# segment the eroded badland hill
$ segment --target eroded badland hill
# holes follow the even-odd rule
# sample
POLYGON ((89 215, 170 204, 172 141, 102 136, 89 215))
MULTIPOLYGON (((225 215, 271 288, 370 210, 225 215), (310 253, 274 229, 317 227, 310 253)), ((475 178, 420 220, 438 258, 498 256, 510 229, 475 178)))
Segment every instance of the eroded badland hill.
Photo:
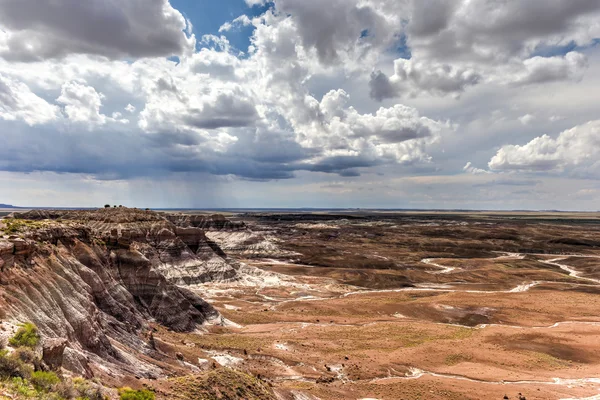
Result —
MULTIPOLYGON (((32 211, 16 213, 0 221, 0 341, 14 354, 16 347, 8 343, 25 321, 36 325, 42 340, 31 350, 44 360, 36 369, 53 369, 65 379, 81 376, 94 381, 107 397, 118 398, 117 387, 148 388, 160 399, 503 399, 563 399, 596 398, 600 390, 600 223, 596 215, 360 213, 351 215, 323 214, 243 214, 228 218, 218 215, 158 212, 124 208, 108 208, 90 211, 32 211)), ((2 380, 0 398, 21 398, 11 380, 2 380)), ((52 387, 39 396, 50 396, 52 387)))

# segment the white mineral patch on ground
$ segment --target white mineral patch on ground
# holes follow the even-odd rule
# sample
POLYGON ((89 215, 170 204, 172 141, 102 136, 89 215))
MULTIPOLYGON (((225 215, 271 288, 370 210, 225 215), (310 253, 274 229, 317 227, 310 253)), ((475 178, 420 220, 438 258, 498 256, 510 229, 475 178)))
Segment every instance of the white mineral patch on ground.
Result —
POLYGON ((210 357, 221 365, 225 367, 232 367, 237 365, 244 361, 242 358, 236 357, 225 353, 207 352, 212 355, 210 357))
POLYGON ((222 250, 228 254, 233 254, 242 255, 248 257, 291 257, 299 254, 293 252, 282 250, 278 244, 280 240, 273 236, 255 232, 247 231, 238 231, 234 232, 220 231, 211 231, 206 233, 207 237, 217 243, 222 250))
POLYGON ((198 358, 198 362, 197 360, 198 367, 202 370, 206 370, 210 368, 210 362, 208 359, 198 358))
POLYGON ((273 347, 279 350, 288 351, 290 350, 286 343, 276 343, 273 347))
POLYGON ((340 227, 336 225, 331 224, 317 223, 313 224, 307 223, 299 223, 294 225, 295 228, 304 229, 340 229, 340 227))

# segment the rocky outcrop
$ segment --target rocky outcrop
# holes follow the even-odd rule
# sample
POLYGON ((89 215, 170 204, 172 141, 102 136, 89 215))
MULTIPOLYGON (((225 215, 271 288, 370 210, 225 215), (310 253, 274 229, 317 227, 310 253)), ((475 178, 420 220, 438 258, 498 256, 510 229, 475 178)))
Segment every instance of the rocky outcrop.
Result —
POLYGON ((228 254, 243 258, 287 258, 295 256, 299 254, 281 249, 278 243, 278 239, 271 235, 260 232, 244 231, 211 231, 207 233, 208 238, 215 243, 224 251, 228 254))
POLYGON ((193 331, 203 324, 220 319, 217 311, 200 297, 183 286, 215 280, 235 280, 238 276, 237 268, 217 245, 206 237, 203 227, 228 226, 227 222, 213 216, 204 224, 198 219, 185 219, 185 226, 177 226, 162 214, 149 211, 116 208, 91 211, 34 211, 14 215, 9 219, 0 221, 0 309, 4 313, 0 317, 20 321, 31 321, 37 325, 47 344, 54 338, 68 341, 68 347, 50 345, 46 351, 49 365, 60 365, 89 377, 94 363, 101 363, 142 376, 152 376, 157 370, 134 356, 143 354, 151 357, 156 351, 143 338, 151 320, 177 331, 193 331))
POLYGON ((63 363, 64 352, 68 342, 66 339, 62 338, 46 339, 43 345, 43 352, 42 359, 45 365, 52 370, 58 370, 62 367, 63 363))
POLYGON ((186 227, 192 227, 199 228, 205 231, 212 230, 223 231, 221 230, 232 231, 244 230, 247 229, 246 225, 242 222, 236 221, 232 221, 219 214, 209 215, 199 215, 177 214, 169 214, 165 217, 177 226, 186 227))

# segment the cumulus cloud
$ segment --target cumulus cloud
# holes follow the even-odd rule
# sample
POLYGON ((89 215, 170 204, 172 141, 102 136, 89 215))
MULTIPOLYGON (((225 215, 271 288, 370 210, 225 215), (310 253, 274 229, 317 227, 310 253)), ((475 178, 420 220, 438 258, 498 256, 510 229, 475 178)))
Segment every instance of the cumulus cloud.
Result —
POLYGON ((598 27, 594 22, 600 11, 600 3, 595 0, 570 1, 552 0, 541 2, 534 2, 527 0, 513 0, 501 2, 486 0, 448 2, 444 0, 429 0, 427 1, 414 1, 409 26, 409 44, 414 54, 428 58, 446 61, 453 60, 457 61, 464 60, 498 63, 504 63, 515 57, 522 57, 531 54, 534 49, 542 45, 561 45, 574 41, 579 45, 589 44, 598 33, 598 27))
POLYGON ((65 83, 62 87, 61 94, 56 101, 64 107, 64 112, 71 121, 76 122, 87 123, 91 125, 98 124, 102 125, 107 122, 107 117, 99 111, 105 95, 98 92, 92 87, 80 82, 73 81, 65 83))
POLYGON ((587 58, 585 55, 578 52, 569 52, 563 57, 559 56, 551 57, 541 57, 537 56, 528 59, 523 62, 525 68, 514 81, 515 84, 522 84, 543 83, 566 79, 579 80, 582 76, 584 71, 588 65, 587 58))
POLYGON ((525 0, 515 0, 500 2, 486 0, 466 1, 427 0, 423 1, 412 1, 409 9, 400 7, 408 23, 404 33, 411 56, 410 60, 399 58, 394 63, 394 74, 389 77, 380 72, 372 75, 370 85, 372 98, 378 100, 403 96, 413 96, 425 93, 442 96, 448 94, 458 95, 468 88, 485 82, 507 84, 519 86, 565 80, 580 80, 588 64, 586 56, 579 51, 572 51, 565 55, 560 54, 561 45, 588 46, 600 35, 600 26, 596 22, 600 15, 600 2, 594 0, 533 2, 525 0), (556 49, 558 55, 546 56, 538 53, 539 49, 556 49))
POLYGON ((403 94, 415 96, 421 92, 425 92, 436 95, 442 95, 451 94, 456 96, 463 92, 466 87, 475 85, 482 79, 481 74, 469 67, 454 67, 448 64, 418 62, 413 60, 397 59, 394 63, 394 75, 388 79, 381 71, 372 74, 370 84, 371 96, 375 99, 380 101, 387 98, 397 97, 403 94))
POLYGON ((256 6, 260 6, 264 5, 270 1, 268 0, 244 0, 246 4, 250 7, 256 6))
MULTIPOLYGON (((223 36, 204 35, 197 40, 189 34, 190 24, 165 0, 125 0, 121 2, 58 0, 45 4, 24 0, 9 0, 0 4, 0 128, 4 130, 0 169, 25 172, 44 171, 83 173, 106 179, 174 172, 205 172, 256 180, 293 178, 298 171, 326 172, 354 178, 374 167, 401 170, 439 167, 435 159, 445 161, 444 151, 456 146, 455 123, 444 121, 455 116, 437 105, 424 107, 414 98, 422 94, 457 97, 475 85, 500 84, 505 88, 579 78, 589 62, 580 50, 548 57, 537 54, 541 43, 560 45, 564 39, 585 45, 595 26, 586 22, 596 11, 595 6, 578 7, 551 0, 544 24, 555 23, 551 28, 533 27, 535 11, 545 13, 539 6, 516 0, 500 3, 485 1, 334 0, 325 7, 317 0, 275 0, 263 14, 253 18, 243 15, 221 26, 223 33, 251 24, 254 28, 248 53, 241 55, 223 36), (396 60, 391 73, 380 63, 398 48, 413 58, 396 60), (516 5, 527 9, 509 29, 505 13, 516 5), (400 96, 410 97, 410 106, 388 100, 400 96), (25 151, 32 142, 49 149, 25 151), (367 84, 372 98, 387 102, 380 105, 368 100, 367 84), (176 62, 166 57, 177 53, 176 62), (480 21, 490 17, 489 26, 480 21)), ((490 169, 510 169, 515 162, 510 147, 503 148, 507 160, 490 163, 490 169)), ((518 107, 546 120, 549 115, 531 107, 518 107)), ((467 163, 464 172, 483 175, 486 171, 467 163)), ((536 128, 535 121, 522 116, 523 130, 536 128)), ((266 5, 262 0, 247 0, 248 5, 266 5)), ((472 104, 465 113, 477 114, 472 104)), ((519 114, 508 116, 513 125, 519 114)))
POLYGON ((58 107, 47 102, 32 92, 26 84, 4 76, 0 75, 0 118, 11 121, 17 120, 21 120, 30 126, 44 124, 57 119, 59 115, 58 107))
POLYGON ((524 125, 528 125, 535 121, 536 117, 534 115, 528 114, 526 114, 518 118, 520 122, 524 125))
POLYGON ((219 29, 219 32, 225 32, 245 26, 249 26, 252 23, 250 19, 247 15, 242 15, 229 22, 224 23, 219 29))
POLYGON ((119 1, 89 0, 85 1, 71 0, 38 1, 34 0, 3 0, 0 4, 0 56, 10 60, 25 61, 36 61, 52 58, 61 58, 69 54, 80 53, 100 55, 112 58, 129 57, 146 57, 180 55, 194 43, 184 33, 186 22, 181 13, 173 8, 167 0, 123 0, 119 1))
POLYGON ((226 47, 225 51, 214 51, 214 49, 203 48, 198 52, 193 55, 189 61, 192 72, 202 74, 207 74, 219 79, 228 79, 233 80, 237 79, 236 75, 236 71, 241 65, 241 61, 234 55, 227 51, 228 42, 224 43, 226 47))
POLYGON ((463 167, 463 171, 467 173, 478 175, 483 174, 487 174, 491 173, 490 171, 478 168, 474 166, 473 166, 471 162, 467 162, 467 164, 463 167))
POLYGON ((321 0, 274 0, 277 11, 288 17, 298 36, 301 45, 309 52, 314 50, 319 61, 325 65, 329 65, 339 62, 349 62, 365 58, 373 51, 377 52, 384 49, 395 41, 401 30, 401 16, 397 13, 388 13, 387 1, 377 0, 370 0, 358 2, 343 0, 330 0, 325 8, 321 0))
POLYGON ((595 120, 562 132, 555 138, 545 135, 537 137, 524 145, 511 145, 503 146, 492 158, 488 164, 490 169, 498 171, 563 171, 567 169, 578 169, 582 171, 596 170, 598 166, 598 161, 600 154, 600 120, 595 120))
POLYGON ((140 127, 148 132, 166 131, 173 130, 178 131, 198 129, 208 130, 228 127, 232 128, 253 125, 258 116, 254 103, 240 88, 218 88, 202 87, 203 94, 185 89, 173 80, 160 78, 157 82, 154 90, 148 93, 146 106, 140 113, 140 127))
POLYGON ((409 164, 420 162, 429 162, 431 158, 426 151, 427 145, 435 141, 439 132, 446 128, 442 123, 420 116, 416 109, 399 104, 388 108, 381 107, 374 113, 361 114, 354 108, 347 105, 350 99, 349 95, 343 89, 329 91, 319 102, 311 98, 308 102, 312 105, 313 115, 307 118, 291 118, 298 142, 305 148, 320 149, 320 154, 302 168, 321 171, 358 174, 351 169, 388 163, 409 164))

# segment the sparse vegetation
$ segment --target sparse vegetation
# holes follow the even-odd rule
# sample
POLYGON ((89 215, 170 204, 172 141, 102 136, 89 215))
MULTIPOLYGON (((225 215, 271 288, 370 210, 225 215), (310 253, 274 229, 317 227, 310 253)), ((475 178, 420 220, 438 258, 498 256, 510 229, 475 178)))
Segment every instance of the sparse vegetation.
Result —
POLYGON ((529 361, 529 365, 533 367, 541 367, 545 369, 550 369, 550 370, 566 368, 570 367, 571 365, 570 361, 560 359, 549 354, 541 352, 532 351, 527 352, 531 355, 531 359, 529 361))
POLYGON ((33 368, 22 361, 14 354, 9 354, 9 350, 0 350, 0 379, 19 378, 29 379, 33 372, 33 368))
POLYGON ((192 376, 177 378, 171 380, 173 390, 173 394, 168 398, 179 399, 194 399, 203 400, 221 399, 268 400, 275 399, 274 395, 265 383, 259 379, 247 374, 227 368, 226 368, 204 374, 200 376, 192 376))
POLYGON ((9 344, 13 347, 27 347, 34 348, 39 342, 40 338, 39 334, 38 329, 33 323, 28 323, 21 324, 21 326, 13 337, 9 339, 9 344))
POLYGON ((123 388, 119 390, 119 395, 121 400, 155 400, 155 394, 148 390, 134 390, 130 388, 123 388))
POLYGON ((76 394, 77 400, 104 400, 105 398, 100 387, 82 378, 74 378, 71 382, 71 386, 74 390, 76 394))
MULTIPOLYGON (((106 398, 103 394, 101 388, 82 378, 62 380, 56 373, 40 370, 41 360, 28 348, 19 348, 10 355, 7 349, 0 351, 0 392, 13 395, 19 399, 62 400, 105 400, 106 398)), ((139 398, 145 400, 147 398, 139 398)))
POLYGON ((12 356, 24 363, 28 364, 33 365, 34 369, 37 370, 41 369, 41 361, 31 348, 25 347, 19 347, 13 352, 12 356))
POLYGON ((41 371, 36 371, 32 373, 30 381, 36 389, 36 390, 44 392, 49 392, 55 388, 60 381, 59 377, 53 372, 41 371))
POLYGON ((21 398, 30 399, 39 398, 38 393, 33 387, 28 380, 18 377, 8 380, 7 385, 9 390, 17 395, 21 398))
POLYGON ((38 221, 18 219, 7 219, 3 220, 4 228, 0 228, 5 234, 13 234, 20 233, 33 230, 37 230, 46 228, 51 224, 47 221, 38 221))
POLYGON ((455 354, 451 354, 445 357, 445 364, 449 366, 457 365, 458 364, 463 362, 467 362, 471 361, 473 357, 472 356, 471 354, 465 354, 459 353, 455 354))

